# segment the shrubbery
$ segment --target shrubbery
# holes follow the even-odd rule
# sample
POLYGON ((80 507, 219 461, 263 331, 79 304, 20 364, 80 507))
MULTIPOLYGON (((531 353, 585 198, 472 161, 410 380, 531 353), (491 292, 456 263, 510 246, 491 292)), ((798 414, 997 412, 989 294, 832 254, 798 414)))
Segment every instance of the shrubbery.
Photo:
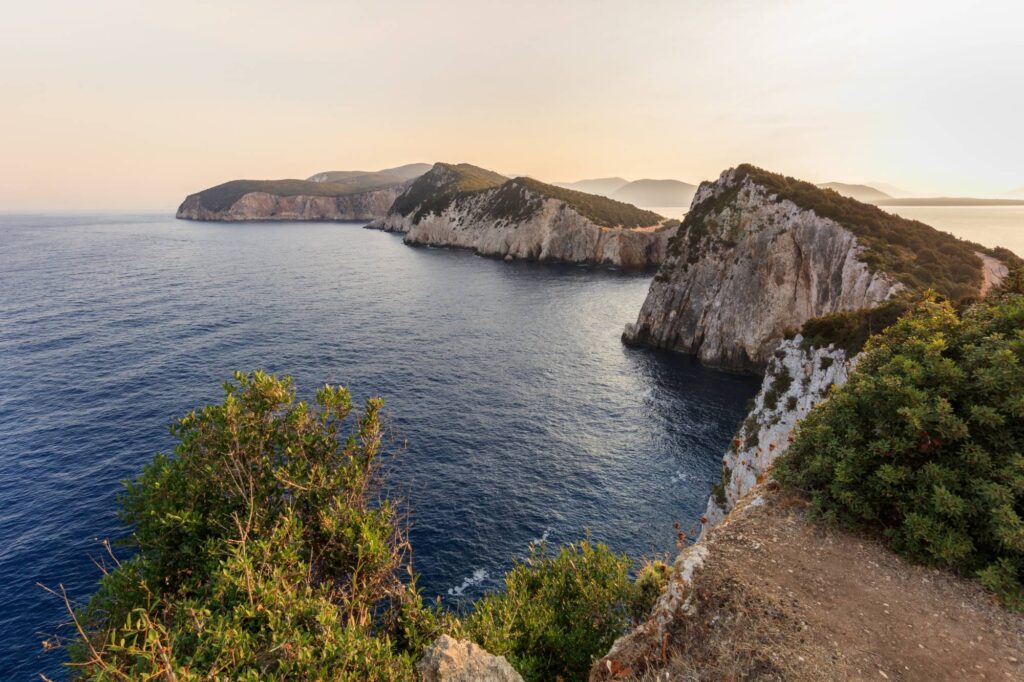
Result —
POLYGON ((122 495, 121 519, 135 530, 128 540, 134 555, 108 572, 88 604, 74 612, 77 636, 68 646, 75 677, 93 680, 155 679, 194 680, 414 680, 414 664, 426 646, 443 632, 471 637, 496 653, 506 653, 528 680, 581 677, 633 620, 646 614, 667 578, 667 568, 645 567, 635 583, 629 579, 630 560, 588 540, 547 556, 542 545, 506 576, 506 591, 485 597, 463 621, 436 605, 424 606, 416 586, 400 514, 393 503, 380 495, 381 399, 370 399, 358 415, 345 389, 326 386, 317 391, 315 405, 297 401, 290 381, 257 372, 225 385, 225 402, 188 414, 172 429, 180 442, 173 457, 158 455, 122 495))
POLYGON ((556 679, 575 680, 586 679, 593 660, 605 654, 614 642, 633 622, 647 615, 667 579, 667 568, 662 564, 650 564, 642 570, 636 584, 629 579, 630 559, 612 552, 606 546, 585 541, 564 546, 555 555, 546 555, 544 545, 532 547, 530 557, 515 566, 505 577, 505 590, 481 598, 465 621, 465 634, 490 652, 505 656, 527 682, 543 682, 556 679))
POLYGON ((136 553, 104 577, 98 591, 77 617, 83 635, 70 651, 80 677, 91 679, 300 679, 389 680, 411 677, 414 654, 438 625, 433 613, 424 609, 414 588, 400 579, 409 566, 407 547, 394 505, 376 497, 377 458, 381 442, 380 399, 370 400, 357 418, 346 390, 325 386, 316 393, 316 407, 295 400, 291 382, 256 372, 225 385, 225 402, 187 415, 173 429, 180 442, 174 458, 158 455, 122 496, 122 520, 135 529, 129 540, 136 553))
POLYGON ((872 338, 848 383, 815 409, 802 424, 776 472, 781 482, 810 491, 814 509, 827 519, 880 532, 893 549, 913 560, 975 576, 1009 605, 1024 609, 1024 380, 1024 294, 1011 288, 965 308, 960 314, 948 303, 929 298, 879 336, 872 338))

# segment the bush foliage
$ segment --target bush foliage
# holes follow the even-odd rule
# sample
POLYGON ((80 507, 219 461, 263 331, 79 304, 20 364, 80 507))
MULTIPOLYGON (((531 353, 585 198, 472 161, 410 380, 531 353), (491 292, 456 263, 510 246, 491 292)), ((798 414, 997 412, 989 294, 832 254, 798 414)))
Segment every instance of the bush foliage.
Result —
POLYGON ((630 560, 623 555, 613 553, 604 545, 585 541, 561 547, 557 553, 548 556, 544 544, 533 546, 529 557, 515 566, 505 577, 505 590, 481 598, 464 622, 465 634, 494 655, 504 655, 527 682, 544 682, 557 679, 574 680, 586 679, 593 660, 603 655, 634 620, 647 615, 667 579, 667 568, 662 564, 650 564, 642 570, 636 584, 629 579, 630 560))
POLYGON ((160 679, 191 680, 413 680, 415 661, 439 634, 470 635, 495 653, 506 653, 529 680, 580 677, 632 620, 646 615, 667 579, 667 568, 657 563, 646 567, 635 582, 629 579, 630 560, 588 540, 546 557, 542 545, 506 576, 506 592, 486 596, 464 622, 436 605, 424 606, 418 591, 398 507, 380 494, 381 399, 372 399, 357 413, 345 388, 326 386, 317 391, 314 405, 296 400, 291 381, 257 372, 224 385, 225 401, 185 415, 172 430, 180 442, 173 457, 158 454, 121 496, 121 519, 135 530, 127 541, 134 554, 105 574, 95 595, 73 614, 78 637, 68 645, 74 677, 92 680, 160 679))
POLYGON ((438 625, 431 612, 422 607, 414 586, 400 580, 409 567, 407 547, 394 504, 377 498, 378 456, 381 444, 380 399, 370 399, 358 416, 345 389, 325 386, 316 393, 316 407, 296 401, 290 381, 256 372, 225 385, 225 402, 185 415, 172 430, 180 440, 174 457, 158 455, 123 493, 121 519, 135 529, 129 540, 136 553, 104 577, 97 593, 77 615, 83 637, 71 648, 72 662, 82 679, 302 679, 389 680, 411 678, 414 653, 438 625))
POLYGON ((974 576, 1011 606, 1024 607, 1024 381, 1024 294, 1013 286, 957 313, 953 306, 930 297, 880 335, 872 338, 849 382, 809 414, 776 472, 783 482, 809 491, 816 511, 831 520, 880 532, 893 549, 913 560, 974 576))

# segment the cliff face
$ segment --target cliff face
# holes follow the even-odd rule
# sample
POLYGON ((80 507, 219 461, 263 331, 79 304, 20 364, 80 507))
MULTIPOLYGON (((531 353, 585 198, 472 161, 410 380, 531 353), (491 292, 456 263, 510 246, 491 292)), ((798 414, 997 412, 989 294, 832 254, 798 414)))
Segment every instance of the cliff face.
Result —
POLYGON ((453 171, 447 168, 435 169, 439 172, 432 171, 417 182, 430 182, 439 188, 443 200, 437 200, 438 193, 427 195, 421 203, 408 206, 404 212, 394 210, 385 218, 369 226, 388 231, 405 233, 405 243, 473 249, 481 255, 498 258, 600 264, 629 269, 643 269, 656 266, 664 259, 667 244, 675 228, 657 229, 664 218, 627 205, 590 195, 581 196, 608 203, 597 208, 622 210, 624 215, 648 216, 651 224, 638 228, 608 227, 585 215, 586 209, 574 205, 577 193, 571 192, 564 198, 547 193, 543 184, 523 178, 508 181, 500 185, 468 192, 452 192, 445 195, 443 188, 451 185, 452 180, 443 176, 453 171))
POLYGON ((841 310, 875 306, 903 287, 884 272, 872 272, 862 258, 863 250, 854 234, 838 223, 778 197, 751 176, 738 174, 735 169, 724 172, 716 182, 702 184, 695 196, 689 214, 670 245, 635 324, 627 325, 623 338, 627 342, 677 349, 697 355, 706 365, 745 370, 763 370, 787 328, 796 328, 810 318, 841 310))
POLYGON ((831 388, 845 383, 858 357, 848 358, 843 350, 830 346, 826 348, 803 348, 802 337, 798 334, 794 339, 784 340, 770 358, 760 391, 755 398, 753 407, 735 436, 731 446, 723 458, 722 480, 709 499, 703 522, 704 529, 717 523, 756 485, 774 461, 786 451, 797 422, 805 418, 812 408, 826 398, 831 388))
POLYGON ((322 195, 282 195, 261 191, 247 192, 226 208, 209 208, 203 204, 202 193, 190 194, 178 209, 176 217, 180 219, 211 221, 355 221, 371 220, 386 215, 393 202, 403 192, 404 184, 390 187, 336 196, 322 195))

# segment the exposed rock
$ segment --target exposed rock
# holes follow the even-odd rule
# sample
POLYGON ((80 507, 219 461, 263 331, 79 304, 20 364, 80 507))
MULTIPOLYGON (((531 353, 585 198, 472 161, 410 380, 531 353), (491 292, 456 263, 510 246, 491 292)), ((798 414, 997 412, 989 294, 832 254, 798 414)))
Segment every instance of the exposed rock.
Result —
POLYGON ((457 640, 447 635, 442 635, 433 645, 426 650, 417 668, 424 682, 522 682, 522 678, 509 664, 503 656, 495 656, 487 652, 472 642, 457 640))
POLYGON ((1009 274, 1009 269, 1007 265, 995 257, 977 251, 976 254, 981 260, 983 264, 983 282, 979 293, 984 296, 994 287, 999 286, 1009 274))
POLYGON ((424 197, 419 201, 409 201, 407 197, 400 198, 389 215, 368 227, 405 234, 405 243, 473 249, 481 255, 509 260, 517 259, 608 265, 626 269, 650 268, 661 262, 674 227, 657 229, 664 218, 628 205, 549 186, 526 178, 520 178, 469 191, 449 189, 457 183, 457 167, 439 164, 408 190, 408 194, 424 197), (572 201, 577 194, 589 201, 599 200, 603 206, 630 216, 640 216, 651 222, 638 228, 602 225, 585 215, 586 210, 572 201))
POLYGON ((188 196, 178 209, 176 217, 182 219, 209 221, 366 221, 386 215, 393 202, 403 192, 404 184, 391 187, 336 196, 299 194, 286 196, 262 191, 249 192, 244 194, 225 209, 211 209, 204 205, 201 192, 188 196))
POLYGON ((709 499, 703 525, 704 530, 720 521, 759 481, 778 457, 787 450, 795 424, 806 416, 814 406, 826 398, 831 388, 845 383, 859 355, 849 360, 843 350, 834 348, 802 348, 802 336, 798 335, 793 339, 783 341, 770 359, 760 391, 755 398, 753 407, 735 436, 731 446, 724 457, 722 481, 709 499))
POLYGON ((706 365, 745 370, 762 370, 787 329, 797 328, 808 319, 835 311, 875 306, 903 287, 884 272, 873 272, 861 258, 863 250, 853 233, 831 219, 823 218, 769 192, 748 175, 739 177, 735 169, 724 172, 716 182, 701 184, 686 220, 671 244, 635 323, 626 326, 623 341, 677 349, 697 355, 706 365))

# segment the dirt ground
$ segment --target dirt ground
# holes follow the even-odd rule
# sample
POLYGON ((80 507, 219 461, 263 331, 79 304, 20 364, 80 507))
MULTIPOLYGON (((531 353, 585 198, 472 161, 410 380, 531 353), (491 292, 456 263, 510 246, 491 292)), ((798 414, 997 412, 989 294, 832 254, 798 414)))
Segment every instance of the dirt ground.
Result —
POLYGON ((625 647, 619 661, 596 664, 592 679, 691 680, 787 679, 791 680, 1024 680, 1024 617, 1001 607, 975 583, 941 572, 910 565, 873 540, 807 522, 801 500, 781 498, 778 492, 763 492, 764 504, 750 506, 713 529, 705 539, 708 551, 704 565, 694 575, 686 612, 673 618, 660 643, 650 641, 625 647))

